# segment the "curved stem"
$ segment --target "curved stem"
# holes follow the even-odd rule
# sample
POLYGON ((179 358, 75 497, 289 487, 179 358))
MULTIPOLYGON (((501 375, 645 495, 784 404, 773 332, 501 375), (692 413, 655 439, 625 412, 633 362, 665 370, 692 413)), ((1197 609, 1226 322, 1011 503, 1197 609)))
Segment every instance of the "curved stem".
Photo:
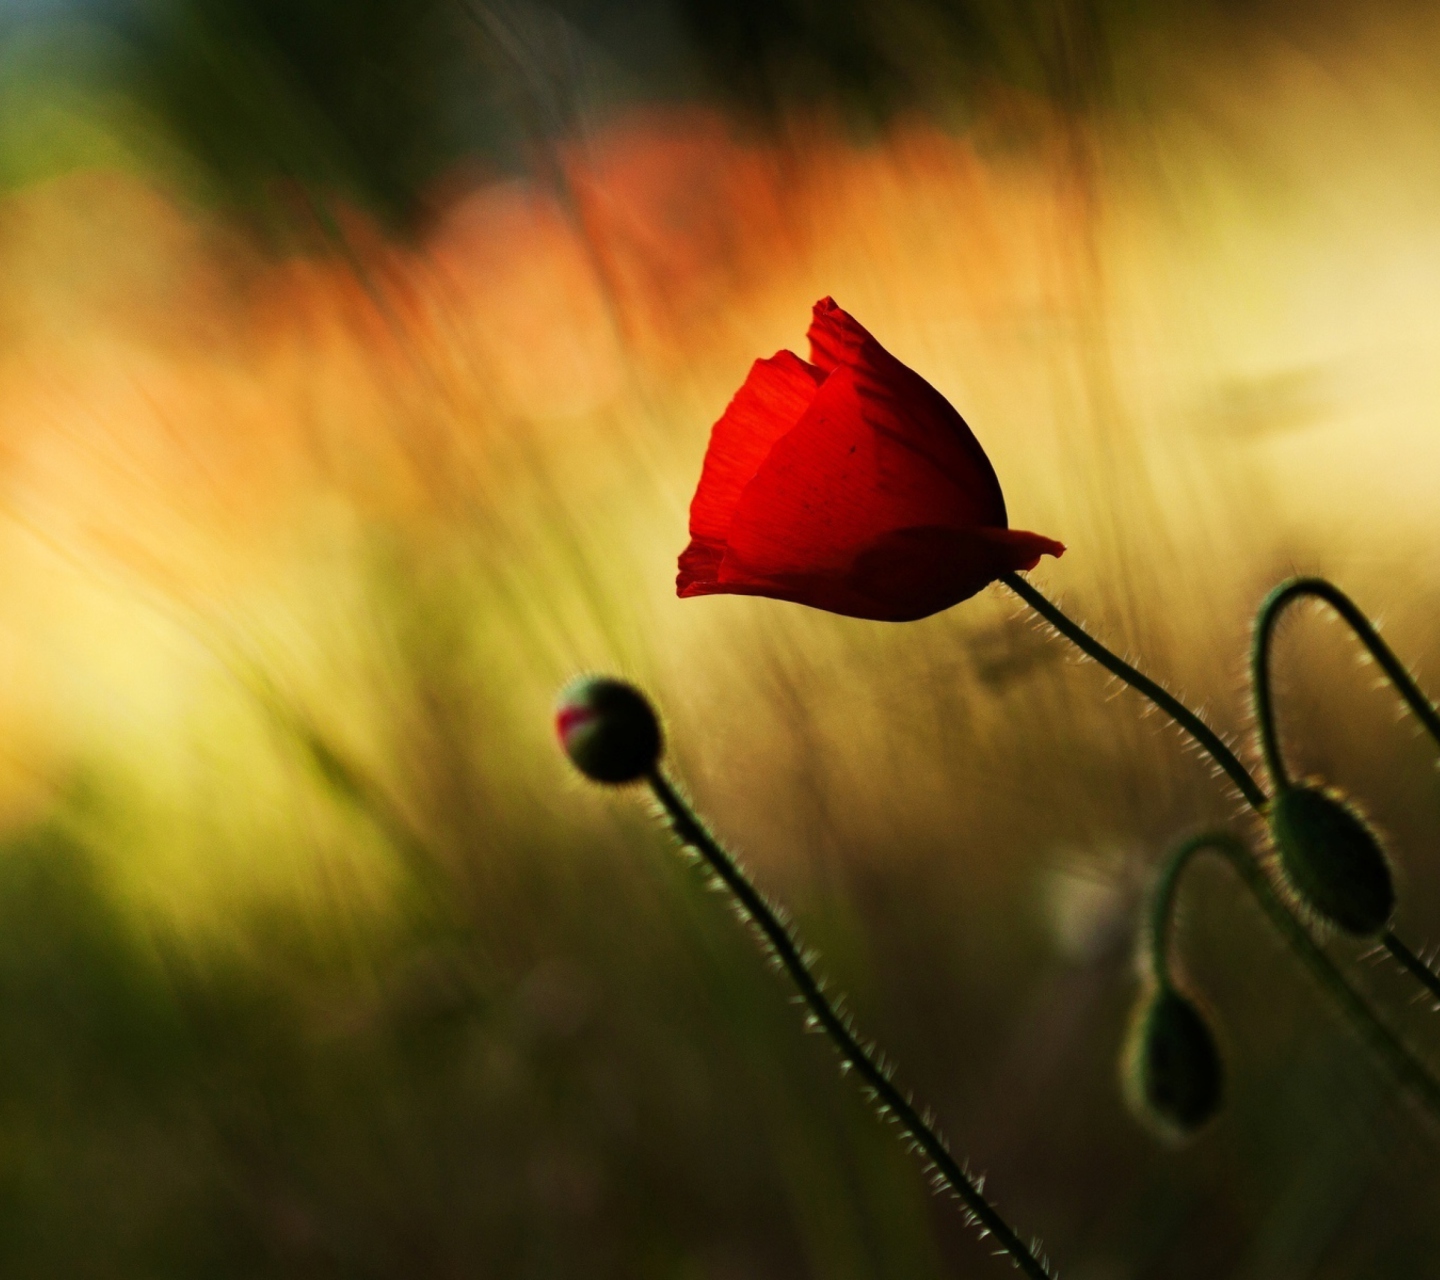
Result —
POLYGON ((847 1067, 854 1070, 874 1096, 882 1113, 892 1114, 935 1169, 939 1177, 963 1201, 978 1224, 993 1237, 1019 1270, 1034 1280, 1050 1280, 1049 1268, 1032 1246, 1027 1246, 983 1193, 979 1180, 967 1173, 951 1154, 943 1138, 894 1084, 876 1049, 862 1044, 848 1022, 824 992, 796 938, 738 864, 709 831, 659 767, 646 777, 678 840, 699 854, 755 925, 800 992, 813 1018, 831 1039, 847 1067))
POLYGON ((1292 603, 1306 597, 1318 599, 1330 606, 1352 630, 1394 686, 1402 699, 1440 747, 1440 713, 1419 687, 1402 662, 1355 603, 1344 592, 1327 580, 1315 577, 1299 577, 1280 584, 1265 599, 1258 614, 1252 651, 1252 666, 1258 726, 1267 767, 1277 788, 1289 784, 1276 732, 1270 672, 1270 657, 1274 632, 1281 613, 1292 603))
POLYGON ((1158 986, 1171 986, 1170 969, 1171 944, 1175 929, 1175 901, 1182 875, 1195 855, 1206 850, 1224 852, 1219 842, 1232 839, 1228 835, 1218 833, 1195 837, 1184 842, 1175 849, 1163 865, 1151 891, 1148 915, 1148 931, 1147 946, 1151 976, 1158 986))
POLYGON ((1289 947, 1358 1034, 1383 1061, 1398 1083, 1440 1120, 1440 1083, 1373 1012, 1370 1006, 1279 897, 1256 858, 1239 839, 1223 831, 1197 835, 1178 846, 1170 856, 1157 881, 1151 906, 1151 955, 1157 982, 1169 982, 1169 950, 1173 929, 1173 908, 1180 878, 1193 857, 1204 850, 1219 854, 1232 866, 1289 947))
MULTIPOLYGON (((1372 623, 1347 594, 1327 580, 1316 577, 1298 577, 1282 582, 1268 594, 1257 615, 1251 660, 1256 716, 1263 755, 1274 787, 1281 789, 1291 785, 1276 727, 1273 688, 1270 675, 1274 634, 1281 615, 1291 604, 1308 597, 1323 601, 1347 624, 1385 674, 1407 707, 1440 747, 1440 714, 1372 623)), ((1440 976, 1390 929, 1381 938, 1381 943, 1402 968, 1440 1001, 1440 976)))
MULTIPOLYGON (((1255 705, 1262 750, 1273 785, 1282 790, 1290 781, 1281 755, 1275 723, 1269 659, 1275 625, 1281 612, 1292 602, 1308 595, 1324 600, 1351 627, 1391 681, 1409 708, 1440 746, 1440 714, 1363 613, 1339 588, 1320 578, 1296 578, 1280 585, 1267 597, 1258 616, 1252 654, 1255 705)), ((1233 751, 1197 715, 1167 691, 1102 645, 1019 575, 1011 573, 999 579, 1048 622, 1108 670, 1143 694, 1185 730, 1231 778, 1252 808, 1262 813, 1269 799, 1233 751)), ((1400 966, 1440 1001, 1440 977, 1392 931, 1385 932, 1380 941, 1400 966)), ((1291 925, 1303 932, 1303 925, 1276 899, 1291 925)))
POLYGON ((1113 674, 1135 689, 1166 714, 1198 743, 1230 778, 1250 805, 1258 811, 1268 803, 1266 794, 1234 752, 1199 716, 1161 686, 1103 645, 1017 573, 1007 573, 999 579, 1059 632, 1113 674))

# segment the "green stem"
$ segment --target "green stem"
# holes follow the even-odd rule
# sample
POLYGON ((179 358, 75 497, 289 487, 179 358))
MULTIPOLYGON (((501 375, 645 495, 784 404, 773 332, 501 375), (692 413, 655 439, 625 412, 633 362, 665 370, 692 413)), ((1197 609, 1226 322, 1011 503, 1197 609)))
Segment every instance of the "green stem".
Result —
POLYGON ((1352 985, 1277 894, 1255 856, 1235 837, 1222 831, 1198 835, 1178 845, 1159 874, 1150 906, 1150 934, 1151 960, 1157 984, 1170 982, 1170 947, 1173 934, 1174 901, 1183 872, 1196 854, 1207 851, 1219 854, 1232 866, 1287 944, 1363 1040, 1379 1056, 1399 1083, 1440 1120, 1440 1083, 1388 1028, 1378 1019, 1361 993, 1352 985))
MULTIPOLYGON (((1163 864, 1151 891, 1148 914, 1149 929, 1147 939, 1150 975, 1159 987, 1173 986, 1170 977, 1170 958, 1175 927, 1175 912, 1174 905, 1182 875, 1195 855, 1204 850, 1217 847, 1210 836, 1202 836, 1183 842, 1163 864)), ((1230 838, 1218 835, 1217 840, 1230 838)))
POLYGON ((1421 956, 1416 953, 1391 930, 1387 930, 1380 939, 1381 943, 1394 960, 1425 989, 1440 1007, 1440 978, 1421 956))
POLYGON ((1268 803, 1265 793, 1242 762, 1217 733, 1196 714, 1161 686, 1103 645, 1017 573, 1007 573, 999 579, 1047 622, 1089 656, 1152 702, 1195 740, 1230 778, 1250 805, 1258 811, 1268 803))
POLYGON ((1257 719, 1265 761, 1276 788, 1289 785, 1275 726, 1272 685, 1270 679, 1270 656, 1275 628, 1282 612, 1293 603, 1308 596, 1328 604, 1354 632, 1412 712, 1440 747, 1440 714, 1366 616, 1345 593, 1325 579, 1301 576, 1278 585, 1267 597, 1258 613, 1252 652, 1252 665, 1257 719))
MULTIPOLYGON (((1278 614, 1293 601, 1309 594, 1328 602, 1355 631, 1415 715, 1440 745, 1440 715, 1363 614, 1342 591, 1320 578, 1298 578, 1278 586, 1265 601, 1259 616, 1252 655, 1256 708, 1263 754, 1275 787, 1289 785, 1276 735, 1269 670, 1271 639, 1278 614)), ((1092 658, 1150 700, 1186 731, 1233 781, 1251 807, 1263 816, 1269 802, 1267 795, 1238 757, 1200 717, 1159 685, 1105 647, 1018 574, 1010 573, 1000 579, 1040 616, 1092 658)), ((1440 1116, 1440 1087, 1372 1013, 1363 997, 1349 984, 1311 938, 1304 925, 1273 890, 1258 863, 1243 847, 1246 869, 1241 871, 1259 897, 1263 885, 1262 905, 1286 939, 1327 988, 1372 1045, 1395 1067, 1397 1054, 1406 1062, 1405 1072, 1418 1072, 1424 1087, 1415 1089, 1440 1116)), ((1440 1000, 1440 978, 1392 931, 1387 930, 1380 940, 1390 954, 1435 997, 1440 1000)), ((1169 922, 1151 932, 1161 960, 1169 935, 1169 922)), ((1183 863, 1161 879, 1169 901, 1183 863)), ((1158 981, 1166 971, 1163 965, 1155 970, 1158 981)))
POLYGON ((1034 1280, 1049 1280, 1049 1267, 1036 1253, 1037 1245, 1027 1246, 983 1193, 979 1180, 969 1175, 951 1154, 944 1139, 891 1080, 890 1073, 876 1049, 862 1044, 848 1021, 826 995, 796 937, 732 857, 714 837, 658 766, 646 779, 680 843, 694 850, 727 888, 749 920, 754 923, 798 989, 816 1023, 832 1040, 847 1067, 857 1074, 872 1093, 882 1114, 892 1115, 932 1165, 939 1178, 962 1200, 984 1233, 991 1234, 1020 1271, 1034 1280))
MULTIPOLYGON (((1324 578, 1296 577, 1280 584, 1268 594, 1257 615, 1251 658, 1256 717, 1262 751, 1273 786, 1282 790, 1291 784, 1277 730, 1271 670, 1274 635, 1281 615, 1292 604, 1307 597, 1323 601, 1347 624, 1385 674, 1405 704, 1440 746, 1440 714, 1372 623, 1347 594, 1324 578)), ((1396 962, 1434 997, 1440 1001, 1440 977, 1390 929, 1381 936, 1381 943, 1396 962)))

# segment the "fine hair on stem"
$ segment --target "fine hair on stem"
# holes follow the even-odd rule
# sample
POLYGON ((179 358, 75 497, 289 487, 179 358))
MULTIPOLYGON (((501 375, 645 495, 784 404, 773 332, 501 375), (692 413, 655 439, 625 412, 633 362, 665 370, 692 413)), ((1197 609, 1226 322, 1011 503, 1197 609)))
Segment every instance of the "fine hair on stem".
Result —
POLYGON ((963 1202, 973 1223, 994 1240, 1019 1271, 1035 1280, 1047 1280, 1052 1274, 1036 1240, 1026 1244, 984 1193, 983 1178, 968 1172, 955 1158, 927 1112, 917 1109, 911 1098, 892 1081, 892 1070, 876 1046, 863 1040, 828 994, 812 968, 814 956, 803 948, 793 930, 759 891, 737 861, 710 832, 665 773, 658 766, 645 777, 678 842, 696 853, 732 896, 743 918, 755 926, 768 948, 796 986, 816 1025, 828 1036, 841 1056, 843 1067, 857 1075, 883 1117, 895 1120, 927 1163, 937 1186, 948 1189, 963 1202))

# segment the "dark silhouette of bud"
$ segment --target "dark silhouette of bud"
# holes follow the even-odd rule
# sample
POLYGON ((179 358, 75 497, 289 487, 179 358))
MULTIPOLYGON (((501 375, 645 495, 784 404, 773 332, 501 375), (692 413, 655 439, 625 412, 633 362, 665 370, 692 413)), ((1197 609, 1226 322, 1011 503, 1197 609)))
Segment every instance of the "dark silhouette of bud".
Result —
POLYGON ((1377 838, 1357 812, 1339 798, 1312 786, 1292 786, 1279 791, 1269 808, 1270 829, 1283 871, 1301 900, 1322 917, 1347 933, 1363 937, 1382 934, 1394 912, 1396 897, 1390 866, 1377 838))
POLYGON ((1224 1075, 1222 1058, 1213 1033, 1195 1005, 1167 984, 1146 996, 1136 1010, 1122 1063, 1127 1098, 1138 1117, 1162 1136, 1177 1141, 1193 1134, 1215 1114, 1222 1100, 1224 1075))
POLYGON ((655 769, 662 751, 662 736, 658 720, 648 700, 639 690, 624 682, 606 677, 580 677, 568 684, 559 694, 556 711, 556 728, 563 748, 577 768, 594 781, 617 785, 638 781, 655 769))

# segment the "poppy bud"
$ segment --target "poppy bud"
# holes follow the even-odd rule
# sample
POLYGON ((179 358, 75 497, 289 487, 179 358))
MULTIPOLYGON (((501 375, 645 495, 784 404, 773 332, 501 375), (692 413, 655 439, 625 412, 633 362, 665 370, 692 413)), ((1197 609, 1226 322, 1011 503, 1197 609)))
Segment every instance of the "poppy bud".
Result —
POLYGON ((1282 789, 1270 804, 1269 819, 1271 832, 1285 876, 1301 899, 1319 915, 1346 932, 1360 936, 1375 936, 1384 930, 1394 912, 1396 896, 1389 863, 1375 835, 1355 810, 1338 798, 1315 787, 1298 786, 1282 789))
POLYGON ((561 745, 577 768, 593 781, 616 785, 637 781, 654 769, 662 752, 662 736, 657 717, 648 700, 639 690, 624 682, 606 677, 579 677, 566 686, 557 699, 556 726, 561 745))
POLYGON ((1219 1109, 1223 1091, 1223 1061, 1213 1033, 1195 1005, 1167 984, 1146 998, 1136 1010, 1122 1063, 1127 1097, 1137 1116, 1163 1136, 1175 1140, 1184 1139, 1204 1125, 1219 1109))

